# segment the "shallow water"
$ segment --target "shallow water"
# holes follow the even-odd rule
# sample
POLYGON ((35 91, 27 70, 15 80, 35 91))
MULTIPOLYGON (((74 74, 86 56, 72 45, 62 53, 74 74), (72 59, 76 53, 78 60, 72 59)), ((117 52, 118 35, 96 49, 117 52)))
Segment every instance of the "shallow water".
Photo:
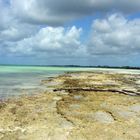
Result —
POLYGON ((39 72, 29 72, 23 73, 25 72, 20 73, 16 72, 18 73, 11 73, 7 72, 5 73, 0 73, 0 98, 5 98, 13 96, 15 96, 23 94, 36 94, 38 92, 42 92, 40 91, 45 90, 45 88, 42 84, 41 86, 41 80, 44 79, 55 74, 47 72, 46 73, 44 72, 40 73, 42 72, 37 73, 39 72))
POLYGON ((3 99, 13 97, 18 95, 27 94, 35 94, 45 90, 47 88, 43 85, 41 85, 41 80, 44 80, 48 78, 56 75, 61 74, 68 71, 76 71, 89 70, 87 69, 75 68, 71 68, 53 67, 44 67, 26 66, 0 66, 0 99, 3 99))
POLYGON ((129 70, 115 69, 111 69, 93 68, 83 68, 65 67, 44 67, 26 66, 0 66, 0 99, 8 98, 11 97, 24 94, 35 94, 45 90, 46 88, 48 88, 43 85, 41 85, 41 80, 48 79, 46 78, 50 77, 70 71, 106 71, 122 73, 140 74, 140 70, 129 70))

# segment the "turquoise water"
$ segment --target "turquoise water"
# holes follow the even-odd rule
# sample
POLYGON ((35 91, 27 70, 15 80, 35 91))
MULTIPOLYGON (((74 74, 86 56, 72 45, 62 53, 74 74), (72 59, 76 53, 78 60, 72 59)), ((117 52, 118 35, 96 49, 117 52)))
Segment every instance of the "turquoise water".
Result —
POLYGON ((6 99, 4 98, 14 97, 18 95, 27 94, 35 94, 45 90, 46 88, 45 86, 41 85, 41 80, 44 80, 50 77, 70 71, 84 71, 91 70, 86 68, 81 68, 55 67, 44 67, 26 66, 0 66, 0 99, 6 99))
POLYGON ((40 80, 44 80, 48 78, 56 75, 61 74, 65 72, 78 71, 107 71, 121 73, 127 73, 136 74, 140 74, 140 70, 131 70, 115 69, 111 69, 93 68, 86 68, 62 67, 49 67, 23 66, 0 66, 0 99, 4 99, 6 98, 13 97, 24 94, 36 94, 40 92, 45 90, 47 87, 42 85, 40 80))
POLYGON ((82 71, 89 70, 92 68, 87 68, 71 67, 47 67, 31 66, 0 66, 0 73, 8 73, 6 72, 11 73, 20 73, 25 72, 23 73, 36 72, 50 72, 54 73, 59 71, 59 72, 74 71, 82 71))

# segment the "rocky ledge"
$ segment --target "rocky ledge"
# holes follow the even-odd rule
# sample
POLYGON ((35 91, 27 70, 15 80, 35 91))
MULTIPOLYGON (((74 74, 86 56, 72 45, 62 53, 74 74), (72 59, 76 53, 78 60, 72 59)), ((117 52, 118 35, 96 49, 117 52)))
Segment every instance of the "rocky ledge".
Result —
POLYGON ((73 73, 68 73, 52 78, 42 81, 42 84, 46 85, 46 93, 39 93, 38 95, 30 96, 23 96, 16 99, 11 99, 0 103, 0 140, 68 140, 126 140, 139 140, 140 138, 140 75, 126 74, 122 74, 103 72, 77 72, 73 73))

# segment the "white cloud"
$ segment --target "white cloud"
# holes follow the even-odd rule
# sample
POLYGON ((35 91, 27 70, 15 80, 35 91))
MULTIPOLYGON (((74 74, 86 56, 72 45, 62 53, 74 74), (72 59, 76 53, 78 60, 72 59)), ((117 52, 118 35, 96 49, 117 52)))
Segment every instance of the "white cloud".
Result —
POLYGON ((28 38, 26 38, 20 41, 11 43, 10 44, 8 43, 9 47, 10 45, 9 50, 11 53, 15 53, 19 55, 39 55, 43 56, 44 55, 51 56, 55 55, 56 56, 74 56, 76 52, 76 51, 80 49, 79 47, 82 46, 80 41, 80 37, 82 30, 83 29, 78 29, 74 26, 70 28, 68 28, 66 29, 62 27, 58 27, 54 28, 52 27, 48 27, 40 29, 38 33, 28 38))
POLYGON ((119 14, 114 14, 105 19, 98 19, 94 21, 92 26, 90 38, 88 45, 88 50, 90 54, 95 55, 95 54, 102 55, 108 55, 125 54, 140 53, 140 35, 139 37, 140 31, 140 21, 139 19, 135 20, 129 20, 119 14))
POLYGON ((11 41, 17 41, 24 38, 28 37, 36 32, 40 27, 38 26, 32 25, 27 23, 23 23, 18 20, 15 16, 11 9, 9 3, 8 5, 8 0, 0 0, 0 19, 1 17, 0 22, 0 42, 11 41))
MULTIPOLYGON (((78 0, 0 0, 0 15, 1 19, 0 26, 0 55, 27 56, 35 56, 44 58, 50 56, 54 57, 69 58, 71 59, 76 56, 80 58, 84 57, 92 61, 93 56, 99 57, 97 55, 103 56, 108 55, 117 56, 115 55, 140 54, 140 36, 139 38, 140 30, 140 19, 133 19, 127 20, 126 15, 139 12, 140 8, 140 0, 78 0), (82 27, 78 28, 74 25, 68 28, 63 26, 64 24, 77 19, 95 14, 99 12, 104 13, 104 15, 113 13, 118 12, 123 14, 114 14, 103 19, 94 19, 89 36, 89 34, 82 34, 82 27)), ((88 33, 89 31, 85 31, 88 33)))
MULTIPOLYGON (((6 51, 13 55, 17 55, 30 56, 35 55, 43 58, 52 56, 53 57, 64 57, 62 58, 71 57, 86 57, 92 60, 91 56, 104 55, 126 55, 139 54, 140 52, 140 35, 139 37, 140 31, 140 20, 138 19, 130 20, 126 19, 123 15, 118 14, 114 14, 102 19, 98 19, 94 20, 91 28, 90 35, 85 35, 86 39, 86 43, 83 43, 81 37, 83 28, 76 28, 75 26, 67 28, 62 27, 53 27, 47 26, 49 27, 40 28, 38 33, 36 29, 33 35, 32 28, 29 37, 24 34, 28 35, 28 31, 23 26, 24 37, 19 40, 6 39, 3 43, 6 51), (87 37, 90 36, 90 38, 87 37)), ((13 31, 5 30, 3 34, 5 33, 8 38, 9 35, 12 39, 12 36, 16 37, 17 36, 21 36, 17 33, 22 33, 18 30, 13 28, 13 31)), ((29 25, 28 27, 27 29, 29 29, 29 25)), ((4 39, 4 34, 3 37, 4 39)))

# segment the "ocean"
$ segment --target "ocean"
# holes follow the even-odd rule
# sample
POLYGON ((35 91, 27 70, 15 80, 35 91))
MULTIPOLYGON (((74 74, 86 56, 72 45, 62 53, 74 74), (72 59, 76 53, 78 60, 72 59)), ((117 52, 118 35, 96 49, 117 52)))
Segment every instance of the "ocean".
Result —
POLYGON ((45 86, 41 84, 41 80, 44 80, 48 78, 49 77, 55 76, 59 74, 63 74, 65 72, 72 71, 76 71, 91 70, 87 68, 79 68, 61 67, 48 67, 30 66, 0 66, 0 99, 5 99, 13 97, 16 97, 23 94, 36 94, 41 92, 45 90, 46 88, 45 86))
POLYGON ((47 87, 41 84, 41 80, 44 80, 48 78, 49 77, 55 76, 59 74, 63 74, 64 72, 81 71, 106 71, 122 73, 140 74, 140 70, 131 70, 113 69, 109 69, 95 68, 91 68, 67 67, 50 67, 32 66, 0 66, 0 99, 5 99, 13 97, 18 97, 19 95, 26 94, 36 94, 46 90, 45 89, 47 87))

